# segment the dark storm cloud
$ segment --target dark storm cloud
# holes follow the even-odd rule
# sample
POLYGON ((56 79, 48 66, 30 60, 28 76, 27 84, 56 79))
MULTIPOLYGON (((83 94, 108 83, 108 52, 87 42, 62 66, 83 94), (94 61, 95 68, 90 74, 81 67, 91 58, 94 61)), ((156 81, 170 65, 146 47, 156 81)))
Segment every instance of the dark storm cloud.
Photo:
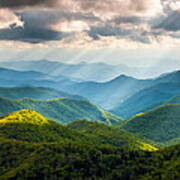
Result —
POLYGON ((90 22, 100 22, 101 20, 93 15, 89 13, 85 14, 77 13, 71 13, 63 11, 43 10, 34 10, 30 11, 25 11, 21 13, 16 13, 16 15, 20 17, 21 21, 24 22, 24 27, 16 27, 15 25, 11 25, 10 28, 8 28, 0 30, 0 40, 10 40, 23 41, 33 43, 37 43, 45 41, 56 40, 60 40, 66 37, 71 34, 71 32, 67 33, 54 30, 51 27, 51 25, 55 25, 59 22, 64 21, 80 20, 90 22))
MULTIPOLYGON (((101 36, 107 37, 109 36, 113 36, 117 38, 127 38, 132 40, 141 42, 145 43, 149 43, 148 34, 149 33, 142 30, 141 32, 140 27, 137 31, 134 27, 144 23, 147 23, 144 15, 147 11, 151 10, 155 13, 159 12, 158 0, 156 4, 154 0, 129 0, 125 1, 109 0, 0 0, 0 8, 8 8, 18 16, 19 16, 25 27, 16 27, 15 25, 11 25, 10 28, 0 29, 0 40, 10 40, 23 41, 33 43, 43 42, 53 40, 60 40, 68 36, 73 34, 73 26, 68 33, 63 32, 61 25, 62 22, 67 22, 67 26, 70 26, 72 21, 80 21, 90 28, 82 29, 94 40, 99 40, 101 36), (122 24, 127 24, 130 26, 127 28, 123 28, 122 24), (45 7, 47 8, 40 8, 45 7)), ((162 24, 161 27, 166 29, 165 25, 162 24)))
POLYGON ((145 21, 144 19, 140 17, 134 16, 124 17, 120 16, 118 17, 117 17, 113 19, 110 21, 108 22, 113 22, 118 25, 124 23, 126 23, 139 24, 145 21))
POLYGON ((87 31, 89 35, 90 36, 94 39, 96 40, 99 35, 102 36, 126 36, 131 34, 133 32, 130 30, 124 30, 118 27, 104 26, 102 27, 91 27, 90 31, 87 31))
POLYGON ((52 6, 56 4, 57 0, 0 0, 0 7, 3 8, 20 8, 26 6, 33 6, 44 5, 48 7, 48 6, 52 6))
POLYGON ((106 25, 108 26, 98 27, 91 27, 90 31, 87 31, 89 36, 93 38, 95 40, 99 40, 101 35, 106 37, 109 36, 114 36, 118 38, 122 38, 131 39, 131 40, 143 43, 150 43, 149 39, 147 37, 148 32, 143 31, 139 33, 140 32, 130 29, 122 29, 118 27, 114 27, 110 26, 106 25))
POLYGON ((142 18, 138 17, 117 17, 111 20, 104 22, 99 18, 90 13, 72 13, 65 11, 41 10, 35 10, 31 11, 25 11, 21 13, 16 13, 16 15, 20 17, 22 22, 24 22, 24 27, 17 27, 13 25, 9 28, 0 30, 0 40, 11 40, 22 41, 32 43, 36 43, 54 40, 60 40, 72 34, 73 32, 66 33, 59 31, 53 30, 50 25, 55 25, 59 22, 64 21, 80 20, 83 22, 87 22, 88 24, 93 23, 100 23, 101 25, 94 26, 89 24, 90 30, 86 30, 87 34, 94 40, 99 40, 101 36, 114 36, 118 38, 126 38, 131 39, 135 41, 139 41, 144 43, 148 43, 145 33, 140 35, 133 29, 124 29, 119 27, 120 24, 128 23, 133 24, 138 24, 142 22, 142 18), (111 26, 114 22, 115 26, 111 26))
POLYGON ((129 36, 128 39, 139 42, 146 44, 147 44, 151 43, 150 39, 145 35, 141 34, 133 34, 129 36))
POLYGON ((46 41, 54 40, 58 40, 63 38, 67 35, 59 32, 53 31, 49 29, 44 29, 39 27, 35 28, 28 28, 25 24, 24 28, 22 27, 16 27, 12 25, 11 28, 7 28, 7 29, 0 30, 0 40, 12 40, 25 42, 34 43, 38 43, 46 41))
POLYGON ((161 23, 154 27, 156 29, 163 29, 167 31, 179 31, 180 29, 180 11, 175 11, 171 13, 170 13, 167 18, 164 19, 161 23))
POLYGON ((55 24, 59 22, 64 20, 66 21, 79 20, 91 22, 102 21, 97 17, 96 17, 92 14, 88 13, 86 14, 78 13, 74 13, 65 11, 45 10, 36 10, 32 11, 25 11, 22 13, 15 13, 22 18, 21 19, 21 20, 26 22, 26 26, 27 24, 30 26, 40 26, 47 27, 48 25, 55 24))
POLYGON ((58 18, 52 17, 52 15, 50 15, 44 12, 44 14, 40 12, 26 12, 22 13, 18 13, 17 15, 21 17, 21 21, 25 22, 24 23, 24 27, 16 27, 15 24, 10 26, 10 28, 8 28, 0 30, 0 40, 11 40, 27 42, 32 43, 36 43, 53 40, 59 40, 67 36, 67 34, 62 32, 58 32, 54 30, 53 30, 48 27, 49 23, 56 23, 56 22, 58 18))

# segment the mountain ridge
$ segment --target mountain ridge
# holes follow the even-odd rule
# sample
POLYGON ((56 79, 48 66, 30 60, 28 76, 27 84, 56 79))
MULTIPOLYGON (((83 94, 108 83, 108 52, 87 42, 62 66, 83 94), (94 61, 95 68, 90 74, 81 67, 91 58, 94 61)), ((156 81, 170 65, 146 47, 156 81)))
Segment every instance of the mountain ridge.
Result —
MULTIPOLYGON (((46 118, 33 110, 27 109, 22 110, 7 114, 0 118, 0 137, 4 137, 10 139, 32 142, 59 142, 63 140, 63 138, 76 141, 87 144, 85 143, 95 144, 99 145, 108 144, 117 147, 124 146, 128 143, 128 147, 133 147, 139 149, 143 149, 145 143, 143 138, 141 141, 141 137, 135 136, 132 134, 125 131, 114 128, 101 123, 89 121, 78 121, 74 121, 72 124, 65 126, 58 124, 49 119, 46 118), (87 124, 83 127, 89 129, 90 127, 94 129, 96 133, 91 133, 84 131, 77 130, 71 126, 74 124, 84 124, 84 122, 87 124), (104 137, 102 137, 100 130, 106 132, 104 137), (112 130, 116 131, 116 133, 113 132, 114 135, 112 135, 112 130), (116 141, 111 137, 115 137, 116 141), (15 127, 16 131, 13 130, 15 127)), ((157 150, 157 148, 147 144, 147 150, 149 147, 149 151, 157 150)))
POLYGON ((77 95, 72 95, 65 92, 60 91, 52 88, 38 87, 27 86, 24 86, 20 87, 13 87, 9 88, 5 87, 0 87, 0 96, 4 97, 5 98, 15 99, 28 98, 33 98, 35 99, 46 100, 61 97, 65 97, 75 99, 84 99, 85 101, 85 98, 77 95))
POLYGON ((123 129, 133 133, 137 133, 140 135, 152 140, 156 142, 167 142, 180 137, 180 132, 179 128, 180 122, 180 114, 179 116, 180 110, 180 104, 166 104, 168 105, 161 106, 157 108, 150 111, 144 113, 140 113, 130 119, 125 121, 121 123, 119 127, 123 129))
POLYGON ((154 108, 153 105, 157 104, 155 107, 161 106, 163 101, 164 103, 180 93, 180 83, 173 83, 167 82, 169 83, 159 83, 152 86, 148 88, 145 88, 139 91, 128 98, 113 109, 110 111, 112 112, 123 117, 124 118, 129 118, 138 113, 147 111, 146 108, 149 110, 153 109, 154 108), (152 106, 152 108, 149 107, 152 106), (158 104, 159 102, 159 106, 158 104))
POLYGON ((120 120, 122 120, 121 118, 108 112, 106 112, 87 100, 76 99, 64 98, 58 98, 45 101, 36 99, 26 98, 18 100, 13 100, 6 98, 4 98, 0 97, 0 113, 3 114, 9 113, 23 109, 31 109, 36 111, 45 116, 60 123, 66 124, 67 123, 75 120, 84 119, 95 121, 100 121, 105 123, 110 124, 114 123, 120 120))

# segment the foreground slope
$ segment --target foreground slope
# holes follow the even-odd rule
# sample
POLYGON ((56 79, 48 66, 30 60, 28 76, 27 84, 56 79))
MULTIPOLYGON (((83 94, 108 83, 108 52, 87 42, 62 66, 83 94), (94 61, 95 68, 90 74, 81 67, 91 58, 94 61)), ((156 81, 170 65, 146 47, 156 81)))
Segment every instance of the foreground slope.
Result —
POLYGON ((63 124, 68 123, 75 120, 87 119, 88 120, 97 121, 105 123, 110 124, 117 122, 122 119, 119 118, 119 117, 112 114, 108 112, 106 112, 99 108, 97 106, 86 100, 75 99, 65 98, 58 98, 46 101, 38 100, 27 98, 19 100, 12 100, 4 98, 0 98, 0 113, 3 114, 9 113, 23 109, 31 109, 36 111, 47 117, 56 121, 63 124))
POLYGON ((87 121, 83 120, 85 121, 75 121, 67 125, 70 128, 86 134, 92 134, 98 137, 104 141, 104 145, 106 141, 111 142, 111 145, 119 146, 124 145, 124 142, 127 142, 126 146, 131 146, 140 147, 140 149, 142 149, 152 151, 157 149, 146 143, 144 142, 147 142, 153 144, 153 142, 149 140, 138 136, 134 134, 129 133, 126 131, 121 130, 102 124, 95 122, 87 121))
POLYGON ((126 130, 130 132, 137 133, 150 139, 154 141, 160 142, 164 142, 172 140, 172 139, 180 137, 180 105, 176 104, 171 104, 173 105, 165 105, 153 110, 146 113, 141 113, 137 115, 131 119, 126 121, 120 125, 121 128, 126 130))
POLYGON ((179 146, 164 150, 159 152, 153 153, 134 150, 128 150, 124 148, 118 148, 103 146, 86 145, 74 142, 46 143, 32 144, 20 141, 12 141, 5 139, 1 139, 0 144, 1 148, 0 155, 0 179, 4 180, 11 179, 20 179, 24 180, 29 179, 77 179, 77 180, 86 179, 110 180, 119 179, 140 180, 147 179, 164 179, 162 180, 170 179, 174 180, 180 178, 179 170, 179 164, 180 160, 178 154, 180 153, 179 146))
MULTIPOLYGON (((30 179, 75 179, 79 180, 84 179, 112 180, 117 179, 142 180, 160 179, 164 180, 169 179, 175 180, 180 178, 179 168, 180 160, 180 145, 175 146, 157 151, 151 152, 131 148, 126 140, 126 146, 118 145, 120 146, 102 145, 104 140, 98 145, 98 139, 101 139, 102 131, 98 136, 98 132, 93 135, 82 133, 82 128, 84 129, 89 122, 83 121, 81 126, 79 121, 73 124, 69 125, 72 128, 79 127, 81 131, 72 130, 66 127, 57 124, 54 126, 52 121, 48 120, 39 114, 31 110, 23 110, 0 118, 0 125, 6 129, 6 133, 3 133, 1 128, 0 133, 0 179, 4 180, 17 179, 25 180, 30 179), (10 136, 10 131, 14 131, 14 129, 7 128, 9 124, 16 124, 17 128, 21 123, 24 127, 14 132, 21 134, 22 139, 16 138, 19 136, 10 136), (36 130, 43 126, 43 131, 50 131, 45 139, 41 140, 42 135, 36 130), (31 130, 30 124, 35 126, 34 131, 26 135, 22 132, 23 128, 31 130), (55 131, 56 133, 56 141, 51 141, 55 131), (33 134, 39 137, 41 141, 37 141, 33 134), (29 138, 27 140, 23 139, 24 135, 29 138), (51 140, 47 139, 49 135, 51 140), (58 140, 57 137, 62 137, 58 140)), ((89 126, 93 126, 91 123, 89 126)), ((105 128, 103 124, 103 129, 105 128)))

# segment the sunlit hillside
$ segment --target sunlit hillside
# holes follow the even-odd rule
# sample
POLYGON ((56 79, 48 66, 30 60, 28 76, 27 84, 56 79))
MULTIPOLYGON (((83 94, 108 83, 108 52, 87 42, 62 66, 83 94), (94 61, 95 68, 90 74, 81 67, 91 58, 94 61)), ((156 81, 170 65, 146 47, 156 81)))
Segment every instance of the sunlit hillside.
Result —
POLYGON ((179 138, 180 136, 180 105, 176 104, 172 104, 170 105, 166 105, 145 113, 138 114, 132 118, 120 124, 120 128, 124 129, 130 132, 136 133, 157 142, 164 142, 169 141, 175 138, 179 138))
POLYGON ((0 113, 2 114, 9 113, 23 109, 30 109, 34 110, 51 119, 63 124, 66 124, 75 120, 83 120, 83 119, 102 122, 110 125, 121 120, 121 118, 111 113, 107 112, 106 112, 87 100, 76 99, 66 98, 58 98, 50 100, 45 101, 41 100, 37 100, 28 98, 17 100, 13 100, 5 98, 0 98, 0 113))
MULTIPOLYGON (((149 141, 134 135, 125 131, 112 128, 106 125, 95 122, 85 121, 78 121, 71 124, 66 127, 47 119, 38 113, 32 110, 21 110, 1 117, 0 122, 0 135, 7 138, 12 139, 34 142, 58 142, 66 140, 72 140, 83 143, 89 144, 100 145, 104 144, 118 147, 121 146, 126 146, 130 148, 144 149, 144 144, 149 141), (75 129, 74 126, 75 125, 79 127, 84 127, 84 131, 79 131, 79 129, 75 129), (86 129, 87 129, 93 132, 85 131, 86 129), (104 137, 102 136, 104 133, 104 137)), ((148 144, 146 150, 156 150, 156 148, 148 144)), ((153 142, 150 143, 153 144, 153 142)))

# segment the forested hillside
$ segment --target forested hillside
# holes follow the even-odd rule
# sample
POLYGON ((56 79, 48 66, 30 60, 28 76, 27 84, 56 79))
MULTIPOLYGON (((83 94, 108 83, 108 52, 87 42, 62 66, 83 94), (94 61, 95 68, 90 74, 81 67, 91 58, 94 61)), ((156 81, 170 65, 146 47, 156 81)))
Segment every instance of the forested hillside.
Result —
POLYGON ((180 136, 180 105, 178 104, 171 104, 169 105, 165 105, 153 110, 146 113, 142 113, 138 114, 134 117, 122 123, 120 123, 120 128, 124 129, 130 132, 137 133, 150 139, 154 141, 160 142, 164 142, 169 141, 175 138, 179 138, 180 136))
POLYGON ((60 123, 65 124, 76 120, 80 120, 84 119, 89 120, 102 122, 108 124, 112 124, 121 120, 121 118, 115 115, 108 112, 106 112, 87 100, 76 99, 64 98, 58 98, 50 100, 45 101, 41 100, 37 100, 28 98, 17 100, 13 100, 5 98, 0 98, 0 113, 3 114, 9 113, 23 109, 31 109, 36 111, 47 117, 60 123))
MULTIPOLYGON (((142 180, 147 179, 180 179, 179 167, 178 165, 180 161, 178 154, 179 154, 179 145, 159 150, 153 149, 156 151, 142 151, 140 147, 135 146, 128 140, 134 141, 136 137, 128 133, 127 132, 129 138, 119 138, 123 141, 118 144, 111 144, 111 135, 108 140, 108 134, 112 129, 103 125, 95 123, 95 124, 85 121, 78 121, 71 124, 68 126, 74 129, 79 129, 78 131, 59 125, 37 113, 31 110, 24 110, 7 115, 4 115, 0 120, 0 175, 0 179, 23 179, 21 180, 31 179, 100 179, 110 180, 117 179, 142 180), (94 135, 89 134, 96 126, 98 130, 94 135), (105 129, 105 134, 106 140, 103 136, 101 129, 105 129), (17 131, 13 131, 15 127, 17 131)), ((119 133, 122 137, 126 135, 125 130, 123 134, 119 133)), ((120 132, 122 130, 115 130, 120 132)))

